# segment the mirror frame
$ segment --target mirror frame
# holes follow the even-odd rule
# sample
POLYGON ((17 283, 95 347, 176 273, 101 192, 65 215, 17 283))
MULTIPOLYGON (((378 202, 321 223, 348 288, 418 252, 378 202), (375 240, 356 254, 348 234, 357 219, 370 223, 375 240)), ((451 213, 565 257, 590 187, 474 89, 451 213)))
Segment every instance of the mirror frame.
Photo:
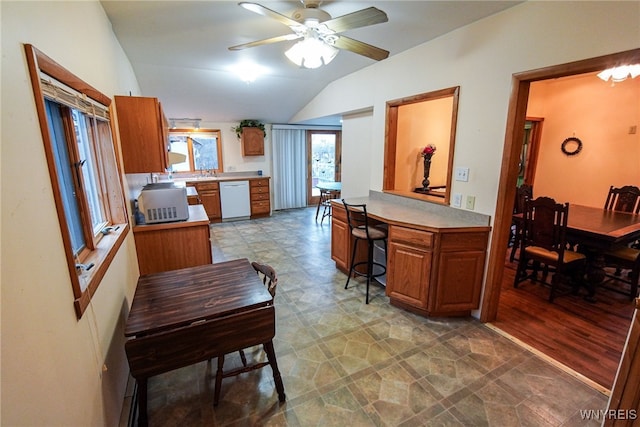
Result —
POLYGON ((383 179, 383 192, 394 193, 404 196, 428 201, 441 204, 449 205, 450 201, 454 151, 455 145, 460 86, 457 86, 425 93, 386 102, 386 118, 384 164, 383 179), (401 106, 444 98, 446 97, 453 97, 452 108, 452 117, 449 144, 449 155, 447 169, 446 189, 444 198, 409 192, 400 192, 395 189, 396 156, 397 144, 398 122, 398 111, 401 106))

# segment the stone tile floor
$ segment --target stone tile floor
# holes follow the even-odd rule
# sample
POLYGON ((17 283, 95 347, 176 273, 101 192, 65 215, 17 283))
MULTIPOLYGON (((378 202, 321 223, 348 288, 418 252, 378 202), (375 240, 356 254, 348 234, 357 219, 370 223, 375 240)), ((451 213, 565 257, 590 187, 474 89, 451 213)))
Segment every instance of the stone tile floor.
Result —
MULTIPOLYGON (((149 426, 523 426, 598 426, 601 421, 584 419, 580 412, 606 409, 608 397, 576 379, 474 319, 427 319, 391 306, 382 286, 372 285, 369 305, 364 304, 364 284, 356 281, 345 291, 346 275, 338 271, 330 257, 330 224, 318 225, 315 220, 315 208, 275 212, 270 218, 214 224, 211 228, 214 263, 243 257, 272 265, 278 273, 279 283, 275 299, 277 322, 274 343, 287 397, 286 403, 278 403, 270 367, 223 380, 220 402, 216 408, 212 406, 216 364, 204 362, 149 379, 149 426)), ((121 426, 130 422, 131 392, 124 404, 121 426)), ((225 369, 240 365, 239 356, 235 354, 225 358, 225 369)), ((266 358, 259 346, 246 351, 248 358, 266 358)))

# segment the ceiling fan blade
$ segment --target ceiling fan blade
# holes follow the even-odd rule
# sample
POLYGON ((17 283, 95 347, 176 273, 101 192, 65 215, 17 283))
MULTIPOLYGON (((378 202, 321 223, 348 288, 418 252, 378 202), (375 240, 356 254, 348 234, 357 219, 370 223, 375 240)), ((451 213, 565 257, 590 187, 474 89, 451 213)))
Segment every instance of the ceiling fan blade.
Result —
POLYGON ((347 50, 370 58, 378 61, 385 59, 389 56, 389 52, 383 49, 367 44, 363 42, 340 35, 336 41, 332 44, 337 48, 347 50))
POLYGON ((285 25, 290 27, 295 26, 300 26, 300 23, 288 17, 270 9, 258 4, 249 2, 240 2, 239 5, 246 9, 258 14, 275 19, 285 25))
POLYGON ((374 7, 370 7, 365 9, 348 14, 323 22, 322 24, 327 26, 331 30, 338 33, 348 30, 372 25, 380 23, 387 22, 388 20, 386 13, 374 7))
POLYGON ((295 40, 301 38, 302 36, 292 33, 290 34, 284 35, 270 38, 256 41, 234 46, 227 48, 230 50, 240 50, 253 47, 258 46, 284 41, 295 40))

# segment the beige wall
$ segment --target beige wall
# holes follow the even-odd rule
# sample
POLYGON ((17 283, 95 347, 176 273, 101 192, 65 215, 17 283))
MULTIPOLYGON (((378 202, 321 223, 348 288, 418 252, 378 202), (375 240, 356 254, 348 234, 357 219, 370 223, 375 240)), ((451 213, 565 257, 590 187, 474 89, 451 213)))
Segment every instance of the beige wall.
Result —
POLYGON ((73 305, 73 296, 47 166, 22 44, 29 43, 108 96, 138 86, 130 64, 111 30, 111 26, 98 2, 0 2, 2 41, 1 233, 1 425, 6 426, 117 426, 122 405, 128 371, 124 350, 123 326, 138 276, 138 269, 132 232, 113 261, 83 318, 77 320, 73 305))
POLYGON ((534 196, 549 196, 559 201, 599 207, 603 206, 610 184, 619 187, 625 185, 640 186, 640 133, 630 134, 629 129, 640 124, 640 78, 630 79, 613 85, 609 82, 605 83, 593 74, 533 83, 529 97, 528 116, 544 118, 540 149, 534 182, 534 196), (561 144, 566 138, 575 136, 583 142, 583 149, 577 155, 567 156, 561 150, 561 144))
POLYGON ((396 159, 395 190, 412 191, 417 187, 421 187, 424 174, 423 159, 421 155, 422 149, 429 144, 435 145, 437 149, 432 159, 429 177, 430 186, 446 186, 453 101, 453 97, 446 97, 427 101, 403 105, 398 108, 398 129, 396 147, 396 159))

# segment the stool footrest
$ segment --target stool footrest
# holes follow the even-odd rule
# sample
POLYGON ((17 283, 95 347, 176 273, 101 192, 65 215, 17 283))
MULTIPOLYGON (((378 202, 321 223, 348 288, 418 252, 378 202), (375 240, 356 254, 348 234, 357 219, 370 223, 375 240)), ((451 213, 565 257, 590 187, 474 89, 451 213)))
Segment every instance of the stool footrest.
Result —
MULTIPOLYGON (((368 262, 364 261, 362 261, 354 264, 351 271, 353 274, 366 277, 367 276, 367 272, 361 272, 356 270, 356 266, 357 267, 361 265, 367 265, 368 267, 368 262)), ((372 268, 376 266, 382 268, 382 272, 380 273, 373 274, 369 277, 373 278, 382 276, 387 273, 386 272, 386 266, 382 264, 375 262, 372 263, 372 268)))

